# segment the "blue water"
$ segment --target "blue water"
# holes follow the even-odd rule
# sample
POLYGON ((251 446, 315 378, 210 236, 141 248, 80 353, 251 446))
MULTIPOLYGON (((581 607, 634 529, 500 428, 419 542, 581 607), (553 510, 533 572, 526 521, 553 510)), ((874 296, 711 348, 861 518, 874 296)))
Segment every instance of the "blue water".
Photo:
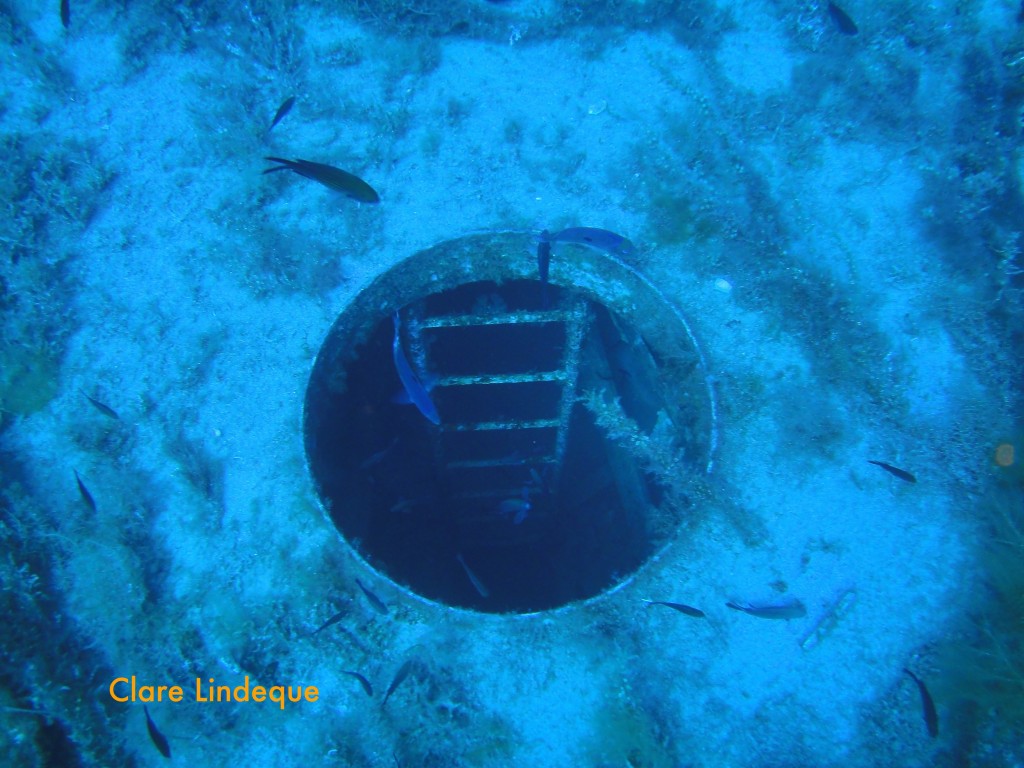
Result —
POLYGON ((918 5, 617 2, 578 4, 532 0, 390 3, 88 4, 71 1, 67 10, 17 1, 0 8, 0 131, 6 167, 0 185, 0 540, 4 626, 0 631, 0 746, 8 766, 149 765, 172 759, 194 765, 511 766, 1024 766, 1024 488, 1021 393, 1024 322, 1022 11, 1008 0, 918 5), (398 402, 390 313, 408 318, 402 348, 431 391, 441 424, 398 402), (540 234, 578 227, 605 229, 635 246, 603 253, 600 244, 555 241, 545 289, 536 257, 540 234), (587 307, 578 346, 560 322, 587 307), (308 161, 276 174, 268 157, 308 161))

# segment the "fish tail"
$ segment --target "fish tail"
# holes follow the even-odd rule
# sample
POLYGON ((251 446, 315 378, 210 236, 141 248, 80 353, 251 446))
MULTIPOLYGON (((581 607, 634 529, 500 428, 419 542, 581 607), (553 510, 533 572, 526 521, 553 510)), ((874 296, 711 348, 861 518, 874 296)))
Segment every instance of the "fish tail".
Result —
POLYGON ((289 169, 290 170, 295 170, 297 166, 295 162, 285 159, 266 155, 265 160, 272 162, 279 163, 280 165, 263 170, 263 174, 271 173, 277 171, 289 169))

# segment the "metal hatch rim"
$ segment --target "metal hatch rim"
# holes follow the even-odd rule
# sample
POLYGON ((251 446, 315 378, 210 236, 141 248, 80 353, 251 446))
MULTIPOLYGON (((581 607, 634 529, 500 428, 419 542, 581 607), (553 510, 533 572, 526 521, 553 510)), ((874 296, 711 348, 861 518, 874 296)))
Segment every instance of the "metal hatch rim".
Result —
MULTIPOLYGON (((459 279, 455 270, 449 277, 452 285, 445 285, 435 270, 417 289, 398 290, 391 294, 385 290, 388 299, 373 308, 356 306, 371 300, 370 294, 381 289, 382 285, 397 279, 395 273, 442 247, 454 248, 480 238, 522 237, 525 244, 533 245, 541 235, 539 230, 506 229, 501 230, 474 230, 426 246, 395 262, 377 274, 355 293, 336 315, 310 366, 310 378, 317 367, 343 316, 353 314, 377 317, 385 317, 409 303, 468 283, 492 280, 496 282, 523 279, 535 279, 535 249, 526 249, 523 264, 510 259, 503 263, 509 272, 481 276, 467 271, 459 279)), ((327 505, 322 499, 309 463, 308 451, 302 450, 303 461, 321 515, 351 555, 365 570, 369 577, 388 584, 392 589, 419 603, 445 612, 500 620, 548 617, 587 607, 619 593, 655 566, 679 539, 674 535, 631 573, 606 589, 588 597, 544 610, 500 613, 447 604, 424 596, 397 582, 371 564, 345 537, 334 522, 327 505)), ((713 471, 718 444, 718 415, 717 400, 705 354, 692 327, 680 310, 650 279, 636 268, 607 252, 577 247, 599 263, 603 261, 624 272, 653 294, 683 328, 690 345, 697 357, 709 411, 707 459, 703 473, 709 474, 713 471)), ((559 270, 553 268, 549 276, 551 284, 582 292, 590 299, 612 308, 616 305, 604 302, 596 287, 561 282, 558 277, 559 270)), ((305 443, 308 391, 300 415, 300 432, 305 443)))

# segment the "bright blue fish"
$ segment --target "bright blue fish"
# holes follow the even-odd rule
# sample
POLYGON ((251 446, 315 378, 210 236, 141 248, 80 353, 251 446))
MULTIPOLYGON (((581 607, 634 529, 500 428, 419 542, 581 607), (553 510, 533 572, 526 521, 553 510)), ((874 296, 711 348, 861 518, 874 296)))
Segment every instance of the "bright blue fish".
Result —
POLYGON ((436 425, 440 425, 440 417, 432 401, 426 388, 409 364, 402 349, 400 337, 400 318, 397 310, 393 313, 394 329, 393 352, 394 364, 400 380, 409 399, 430 422, 436 425))
POLYGON ((542 242, 546 240, 552 242, 573 243, 620 256, 629 257, 635 255, 636 249, 632 242, 618 234, 607 230, 588 227, 572 227, 550 235, 542 234, 542 242))
POLYGON ((530 502, 522 499, 509 499, 501 502, 498 509, 502 515, 513 515, 513 524, 519 525, 526 519, 527 515, 531 508, 530 502))

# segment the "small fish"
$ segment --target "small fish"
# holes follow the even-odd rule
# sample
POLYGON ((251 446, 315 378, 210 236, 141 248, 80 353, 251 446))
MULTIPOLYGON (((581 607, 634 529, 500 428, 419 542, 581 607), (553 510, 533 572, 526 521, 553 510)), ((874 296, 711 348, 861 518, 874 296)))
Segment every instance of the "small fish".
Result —
POLYGON ((61 0, 60 7, 60 15, 63 27, 67 29, 70 23, 70 4, 69 0, 61 0))
POLYGON ((938 735, 938 715, 933 700, 925 685, 920 679, 907 669, 902 670, 913 679, 918 687, 922 701, 923 713, 927 730, 930 736, 935 739, 938 735))
POLYGON ((915 476, 908 472, 893 466, 887 463, 873 460, 868 460, 868 463, 878 466, 900 479, 910 483, 917 483, 915 476))
POLYGON ((649 601, 645 601, 649 606, 654 605, 660 605, 665 606, 692 617, 699 618, 705 617, 705 612, 687 605, 673 602, 659 601, 649 601))
POLYGON ((79 493, 93 514, 97 512, 97 505, 92 495, 84 484, 76 470, 73 470, 76 480, 79 493))
POLYGON ((396 436, 386 447, 372 454, 359 465, 359 470, 366 470, 378 464, 392 451, 400 439, 396 436))
POLYGON ((373 690, 371 684, 364 676, 357 672, 353 671, 343 671, 343 673, 358 680, 368 697, 373 697, 373 690))
POLYGON ((845 35, 853 36, 858 34, 858 28, 852 19, 843 9, 831 2, 828 2, 828 13, 840 32, 845 35))
POLYGON ((513 515, 512 523, 515 525, 521 524, 526 518, 528 513, 532 508, 528 498, 514 498, 503 500, 498 506, 498 512, 503 515, 513 515))
POLYGON ((348 614, 347 609, 337 613, 324 622, 323 624, 310 634, 311 637, 337 623, 348 614))
POLYGON ((727 607, 743 612, 756 617, 768 619, 780 619, 787 620, 806 616, 806 609, 802 602, 796 599, 776 604, 758 605, 730 601, 726 603, 727 607))
POLYGON ((466 563, 461 554, 457 552, 456 557, 458 561, 462 566, 468 578, 480 596, 485 598, 489 597, 490 592, 466 563))
POLYGON ((542 307, 547 310, 549 302, 548 292, 549 276, 549 270, 552 246, 551 247, 550 233, 544 229, 541 233, 537 248, 537 254, 538 270, 541 283, 541 293, 542 307))
POLYGON ((148 733, 152 741, 160 753, 166 758, 170 759, 171 755, 170 747, 167 739, 159 730, 148 713, 148 709, 144 704, 144 709, 148 733))
POLYGON ((119 420, 119 416, 113 409, 101 402, 87 395, 85 397, 99 412, 108 417, 115 420, 119 420))
POLYGON ((613 232, 603 229, 584 227, 575 227, 565 229, 548 237, 549 242, 573 243, 615 255, 628 257, 635 255, 636 250, 631 241, 613 232))
POLYGON ((431 501, 431 497, 417 497, 409 499, 402 498, 389 508, 389 512, 395 514, 401 513, 406 514, 410 513, 417 506, 431 501))
POLYGON ((440 425, 440 417, 434 405, 426 388, 408 362, 402 349, 400 335, 400 319, 397 309, 393 314, 394 329, 393 348, 393 361, 400 380, 409 399, 430 422, 436 425, 440 425))
POLYGON ((390 696, 406 678, 410 673, 414 665, 414 660, 408 660, 400 667, 388 688, 380 706, 383 708, 390 696))
POLYGON ((268 132, 274 128, 291 110, 294 105, 296 98, 295 96, 291 96, 284 101, 280 106, 277 111, 268 130, 268 132))
POLYGON ((294 172, 301 176, 317 181, 327 187, 344 194, 351 199, 368 203, 378 203, 380 199, 376 191, 364 181, 356 176, 340 169, 328 165, 300 159, 293 161, 275 157, 265 157, 266 160, 281 164, 275 167, 265 169, 262 174, 267 174, 286 169, 294 172))
POLYGON ((389 611, 387 605, 374 593, 362 584, 360 580, 356 579, 357 584, 363 592, 375 610, 382 615, 387 615, 389 611))

